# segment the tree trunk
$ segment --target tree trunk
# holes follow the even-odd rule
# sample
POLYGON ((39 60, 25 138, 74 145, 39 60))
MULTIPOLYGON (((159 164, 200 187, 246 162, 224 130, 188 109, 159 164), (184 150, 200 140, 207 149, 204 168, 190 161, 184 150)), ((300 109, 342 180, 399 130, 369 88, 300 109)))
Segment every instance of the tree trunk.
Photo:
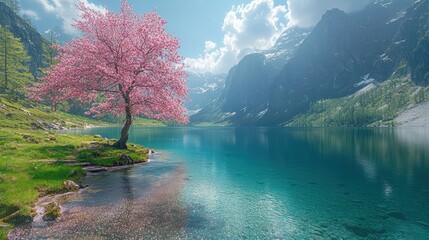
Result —
POLYGON ((57 104, 55 103, 51 103, 51 112, 55 112, 57 109, 57 104))
POLYGON ((125 110, 126 113, 126 117, 125 124, 121 131, 121 136, 119 140, 114 144, 114 147, 120 149, 127 149, 127 145, 126 144, 128 140, 129 132, 129 130, 132 124, 132 119, 131 108, 129 105, 129 101, 126 100, 128 103, 125 110))

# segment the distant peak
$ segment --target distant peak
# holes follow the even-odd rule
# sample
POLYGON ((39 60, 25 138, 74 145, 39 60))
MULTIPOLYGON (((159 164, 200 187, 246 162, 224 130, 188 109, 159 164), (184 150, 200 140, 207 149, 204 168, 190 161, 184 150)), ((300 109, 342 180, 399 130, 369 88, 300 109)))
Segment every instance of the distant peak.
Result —
POLYGON ((336 24, 341 22, 345 22, 348 18, 348 15, 343 11, 337 8, 333 8, 333 9, 326 11, 324 15, 322 17, 318 25, 327 25, 336 24))
POLYGON ((323 17, 322 18, 322 19, 326 17, 337 16, 347 16, 347 14, 343 11, 337 8, 334 8, 330 10, 327 10, 323 17))

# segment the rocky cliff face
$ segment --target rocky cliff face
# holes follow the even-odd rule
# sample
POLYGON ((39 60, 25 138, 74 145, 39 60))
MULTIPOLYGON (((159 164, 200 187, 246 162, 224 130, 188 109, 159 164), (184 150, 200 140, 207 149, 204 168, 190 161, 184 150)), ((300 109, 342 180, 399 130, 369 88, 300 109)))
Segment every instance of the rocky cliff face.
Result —
POLYGON ((224 93, 220 98, 221 104, 221 108, 223 112, 237 112, 245 109, 253 110, 266 109, 269 97, 269 88, 280 71, 282 66, 291 59, 295 51, 308 34, 308 30, 297 28, 291 28, 284 32, 273 47, 265 52, 252 54, 245 57, 229 72, 224 93))
POLYGON ((405 1, 378 1, 370 5, 364 10, 351 14, 347 14, 337 9, 330 10, 324 15, 313 31, 296 52, 295 57, 286 64, 272 85, 269 103, 269 110, 260 123, 265 124, 281 124, 288 121, 298 114, 307 110, 310 104, 319 99, 336 98, 351 94, 364 87, 372 81, 381 81, 385 79, 375 77, 386 71, 382 68, 378 69, 374 68, 374 64, 385 51, 401 25, 403 12, 410 3, 405 1))
POLYGON ((42 45, 44 38, 29 24, 25 21, 11 9, 7 6, 4 3, 0 2, 0 24, 7 27, 13 34, 16 37, 20 38, 28 54, 31 58, 30 64, 29 68, 33 75, 37 76, 39 67, 42 67, 43 61, 43 52, 42 45))
POLYGON ((251 54, 246 56, 235 66, 229 72, 226 79, 226 86, 218 100, 213 102, 197 114, 191 117, 191 121, 196 123, 208 121, 219 122, 227 121, 240 125, 245 124, 253 125, 258 119, 259 112, 267 108, 269 97, 269 90, 271 85, 283 66, 291 59, 295 51, 308 35, 310 31, 309 29, 303 29, 295 27, 287 30, 281 35, 274 46, 270 49, 264 52, 251 54))
POLYGON ((226 74, 219 74, 215 75, 207 73, 208 74, 203 74, 187 73, 189 74, 187 86, 189 90, 188 98, 191 100, 185 104, 188 110, 190 115, 195 114, 203 108, 217 100, 221 94, 224 89, 225 85, 226 74))
POLYGON ((386 51, 380 58, 377 63, 377 67, 385 69, 384 77, 386 77, 393 73, 402 74, 411 74, 412 80, 418 84, 427 85, 429 84, 429 0, 422 0, 416 2, 403 13, 400 19, 401 24, 400 27, 386 51))

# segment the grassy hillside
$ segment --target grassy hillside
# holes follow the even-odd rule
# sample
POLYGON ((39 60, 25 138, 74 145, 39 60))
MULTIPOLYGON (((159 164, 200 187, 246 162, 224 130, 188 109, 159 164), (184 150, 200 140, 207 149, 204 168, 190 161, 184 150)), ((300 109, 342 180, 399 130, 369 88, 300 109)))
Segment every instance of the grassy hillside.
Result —
POLYGON ((0 95, 0 128, 29 129, 39 129, 56 127, 54 128, 67 128, 82 127, 90 125, 107 125, 107 123, 100 121, 61 112, 51 112, 47 106, 38 103, 26 101, 25 99, 13 97, 6 95, 0 95))
POLYGON ((336 99, 322 100, 315 103, 307 113, 299 115, 288 125, 295 126, 391 126, 395 125, 394 120, 397 115, 408 108, 425 101, 429 98, 429 88, 420 87, 411 81, 410 77, 401 77, 385 81, 381 84, 366 88, 350 96, 336 99))

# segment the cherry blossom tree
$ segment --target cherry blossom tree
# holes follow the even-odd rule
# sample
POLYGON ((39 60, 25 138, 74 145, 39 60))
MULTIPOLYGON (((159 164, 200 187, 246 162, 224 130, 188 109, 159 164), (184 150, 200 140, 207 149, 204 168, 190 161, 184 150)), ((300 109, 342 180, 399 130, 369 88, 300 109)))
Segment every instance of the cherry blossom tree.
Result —
POLYGON ((134 115, 141 115, 160 120, 172 120, 186 124, 188 120, 184 106, 187 96, 186 80, 187 76, 184 70, 183 58, 178 55, 179 41, 172 35, 166 32, 164 26, 166 22, 155 12, 146 13, 142 16, 135 14, 127 1, 123 1, 120 13, 107 12, 103 13, 91 9, 79 2, 78 7, 81 12, 81 20, 76 21, 75 27, 83 32, 83 36, 75 39, 63 46, 55 46, 59 54, 56 59, 58 62, 32 90, 30 95, 35 99, 56 102, 71 99, 83 104, 91 104, 91 108, 86 113, 101 116, 106 113, 112 113, 116 115, 125 115, 125 123, 122 129, 120 138, 114 146, 121 149, 126 148, 130 126, 134 115))

